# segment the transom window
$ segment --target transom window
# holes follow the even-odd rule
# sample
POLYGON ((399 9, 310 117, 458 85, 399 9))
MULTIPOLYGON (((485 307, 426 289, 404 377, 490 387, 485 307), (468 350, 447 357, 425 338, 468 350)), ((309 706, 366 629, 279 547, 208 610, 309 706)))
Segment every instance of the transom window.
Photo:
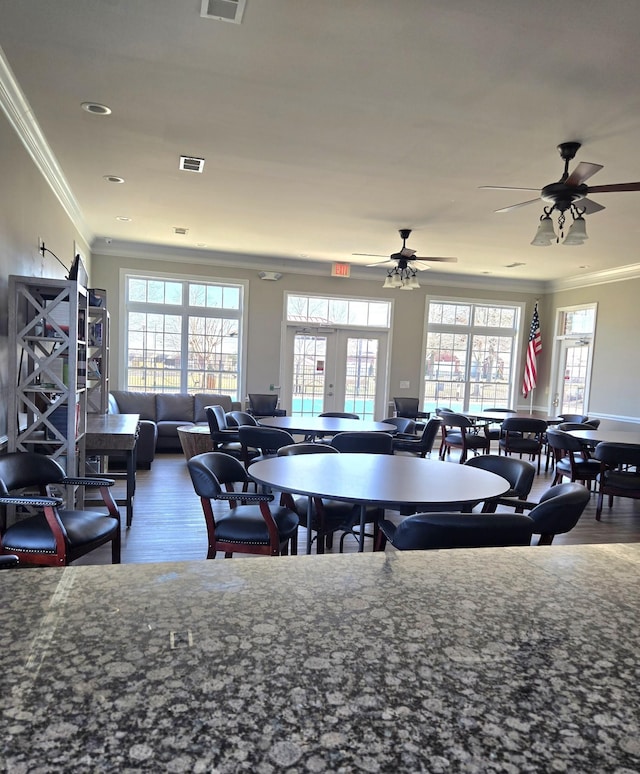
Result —
POLYGON ((309 296, 287 295, 287 322, 303 322, 319 324, 389 328, 391 315, 391 303, 382 301, 363 300, 309 296))
POLYGON ((511 407, 514 395, 516 348, 521 308, 511 305, 439 300, 428 301, 424 383, 423 410, 432 411, 436 408, 450 408, 460 411, 469 411, 511 407))
POLYGON ((244 289, 242 284, 208 282, 128 275, 126 279, 126 389, 134 391, 165 392, 220 392, 238 399, 241 356, 241 331, 244 289))

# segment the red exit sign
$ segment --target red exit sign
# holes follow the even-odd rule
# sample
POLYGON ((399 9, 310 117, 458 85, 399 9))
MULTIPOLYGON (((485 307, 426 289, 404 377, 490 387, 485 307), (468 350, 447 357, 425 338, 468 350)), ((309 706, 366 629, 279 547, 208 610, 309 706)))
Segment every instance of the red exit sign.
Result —
POLYGON ((333 263, 331 275, 333 276, 340 277, 350 277, 350 263, 333 263))

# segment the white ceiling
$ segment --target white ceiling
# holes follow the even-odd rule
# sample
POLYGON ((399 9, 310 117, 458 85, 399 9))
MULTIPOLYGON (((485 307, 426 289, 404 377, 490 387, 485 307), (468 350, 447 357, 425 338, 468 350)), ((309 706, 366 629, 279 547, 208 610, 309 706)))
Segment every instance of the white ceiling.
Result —
MULTIPOLYGON (((558 280, 637 264, 640 193, 605 193, 592 196, 607 208, 586 218, 590 240, 583 246, 530 247, 543 208, 540 203, 499 215, 493 210, 535 197, 530 192, 478 190, 483 185, 539 187, 559 179, 564 168, 555 146, 565 139, 584 143, 576 159, 605 165, 591 185, 640 181, 640 97, 638 55, 640 4, 637 0, 588 0, 563 5, 551 0, 248 0, 242 25, 201 19, 200 0, 28 0, 0 0, 0 45, 59 164, 96 248, 105 242, 173 246, 274 257, 282 267, 289 260, 370 262, 351 253, 392 253, 400 246, 397 228, 414 228, 409 245, 421 255, 457 256, 460 263, 433 266, 431 273, 489 275, 514 279, 558 280), (203 175, 178 171, 180 153, 206 158, 203 175), (114 112, 104 118, 80 110, 85 100, 107 104, 114 112), (104 182, 104 174, 124 177, 123 186, 104 182), (189 228, 187 236, 174 235, 173 227, 189 228)), ((383 279, 383 268, 366 270, 383 279)))

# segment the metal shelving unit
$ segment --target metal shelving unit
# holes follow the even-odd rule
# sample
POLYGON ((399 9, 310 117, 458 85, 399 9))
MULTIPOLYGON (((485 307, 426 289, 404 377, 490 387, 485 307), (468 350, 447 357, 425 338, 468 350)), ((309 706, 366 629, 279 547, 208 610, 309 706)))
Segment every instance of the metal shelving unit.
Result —
POLYGON ((87 413, 92 414, 106 414, 108 410, 109 380, 110 324, 110 316, 105 306, 88 306, 88 313, 87 403, 87 413))
POLYGON ((17 350, 16 357, 10 359, 10 383, 16 387, 11 394, 8 423, 9 451, 34 451, 47 454, 57 460, 69 476, 82 475, 85 467, 84 446, 87 405, 88 299, 87 290, 76 281, 14 276, 9 277, 9 342, 15 342, 17 350))

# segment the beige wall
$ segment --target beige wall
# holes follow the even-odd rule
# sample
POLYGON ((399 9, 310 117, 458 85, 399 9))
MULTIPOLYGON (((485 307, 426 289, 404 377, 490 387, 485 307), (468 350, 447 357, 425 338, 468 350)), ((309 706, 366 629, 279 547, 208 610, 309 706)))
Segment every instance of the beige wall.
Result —
POLYGON ((43 258, 38 251, 38 237, 44 239, 46 245, 69 267, 73 259, 74 240, 82 246, 90 266, 89 248, 73 226, 53 192, 33 163, 29 155, 10 125, 0 112, 0 377, 0 442, 6 438, 8 397, 14 386, 8 383, 8 365, 10 357, 16 357, 15 347, 10 347, 7 340, 8 320, 8 278, 11 274, 26 276, 65 277, 65 270, 50 254, 43 258))
MULTIPOLYGON (((121 271, 127 269, 210 278, 231 278, 249 281, 249 294, 247 345, 247 370, 244 392, 263 392, 280 381, 280 348, 285 292, 315 293, 373 298, 386 298, 394 300, 394 321, 391 339, 391 358, 389 376, 389 395, 419 395, 423 360, 422 353, 426 289, 404 292, 382 290, 382 280, 342 279, 318 276, 285 273, 278 282, 261 281, 256 271, 191 263, 117 257, 95 253, 93 263, 92 282, 94 286, 106 289, 112 324, 112 355, 111 386, 122 386, 124 379, 120 369, 121 350, 117 341, 120 329, 119 306, 119 286, 121 271), (408 379, 411 384, 410 390, 400 390, 399 383, 408 379)), ((501 291, 481 292, 471 287, 445 287, 430 290, 447 297, 462 298, 485 298, 527 303, 525 317, 531 317, 535 296, 501 291)))
POLYGON ((589 413, 607 418, 610 423, 625 421, 640 421, 640 401, 638 396, 640 380, 640 344, 637 339, 640 328, 640 278, 555 293, 546 299, 545 308, 555 308, 597 302, 597 318, 589 409, 589 413))

